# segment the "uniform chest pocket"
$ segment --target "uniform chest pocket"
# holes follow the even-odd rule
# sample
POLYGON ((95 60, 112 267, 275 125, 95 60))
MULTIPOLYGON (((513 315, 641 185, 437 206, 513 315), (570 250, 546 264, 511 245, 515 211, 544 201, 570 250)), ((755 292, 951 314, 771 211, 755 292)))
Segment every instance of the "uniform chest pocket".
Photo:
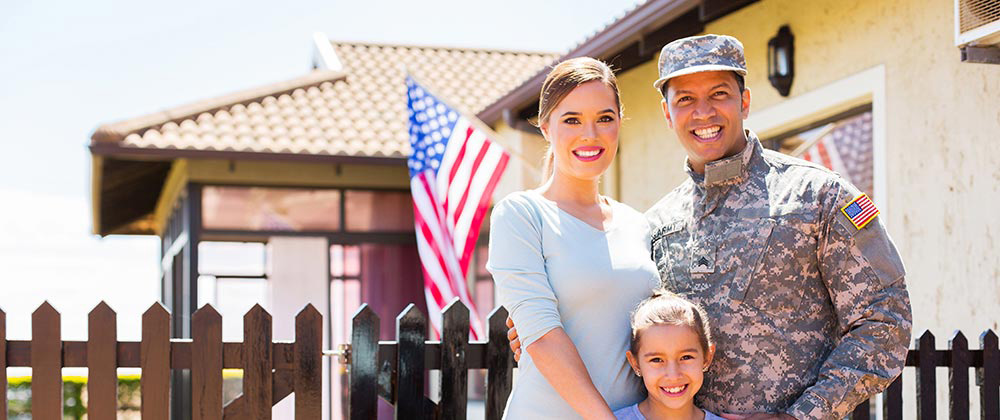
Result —
POLYGON ((755 267, 745 295, 746 303, 758 309, 776 321, 790 321, 818 310, 818 302, 825 298, 818 273, 816 251, 817 242, 814 237, 797 228, 778 223, 772 228, 767 240, 766 246, 755 267))
POLYGON ((690 239, 690 233, 683 222, 679 222, 661 228, 654 233, 652 247, 653 258, 660 276, 662 286, 676 293, 683 293, 686 286, 690 284, 688 271, 684 269, 688 266, 689 257, 688 246, 690 239))

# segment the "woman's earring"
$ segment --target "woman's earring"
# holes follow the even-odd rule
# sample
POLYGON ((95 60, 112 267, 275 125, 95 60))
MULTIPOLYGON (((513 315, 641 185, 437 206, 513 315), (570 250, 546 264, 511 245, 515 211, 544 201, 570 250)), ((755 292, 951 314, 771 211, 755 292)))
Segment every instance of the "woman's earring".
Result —
POLYGON ((639 371, 637 370, 636 369, 635 374, 637 377, 641 377, 641 375, 639 371))

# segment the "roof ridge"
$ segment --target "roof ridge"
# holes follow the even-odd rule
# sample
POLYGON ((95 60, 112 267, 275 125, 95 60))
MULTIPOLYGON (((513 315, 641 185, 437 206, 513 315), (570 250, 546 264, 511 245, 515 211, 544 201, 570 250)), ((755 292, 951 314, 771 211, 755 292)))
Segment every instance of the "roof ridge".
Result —
POLYGON ((367 41, 358 41, 336 40, 330 39, 331 44, 338 45, 367 46, 406 48, 437 49, 467 51, 508 53, 517 54, 526 54, 543 56, 548 55, 560 55, 560 52, 550 51, 530 51, 509 49, 497 48, 482 48, 453 46, 400 43, 387 43, 367 41))
POLYGON ((262 100, 268 97, 287 94, 299 89, 311 87, 327 82, 339 81, 345 79, 346 73, 324 70, 315 70, 307 74, 291 79, 210 98, 141 116, 99 126, 91 136, 92 144, 100 143, 117 142, 122 140, 128 135, 134 133, 142 134, 149 129, 171 122, 178 123, 184 120, 194 118, 203 113, 213 113, 237 105, 245 105, 262 100))

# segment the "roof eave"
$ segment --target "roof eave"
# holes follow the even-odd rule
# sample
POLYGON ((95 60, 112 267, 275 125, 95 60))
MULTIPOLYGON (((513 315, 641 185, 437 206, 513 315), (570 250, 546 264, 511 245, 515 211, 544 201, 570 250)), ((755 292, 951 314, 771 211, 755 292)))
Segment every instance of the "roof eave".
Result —
MULTIPOLYGON (((640 35, 651 26, 659 22, 672 19, 698 6, 700 2, 696 0, 650 0, 634 9, 590 38, 579 44, 557 60, 557 62, 576 57, 587 56, 599 58, 605 58, 640 35)), ((503 118, 505 110, 517 110, 537 100, 539 90, 549 70, 544 69, 531 78, 478 113, 477 117, 488 124, 493 125, 503 118)))

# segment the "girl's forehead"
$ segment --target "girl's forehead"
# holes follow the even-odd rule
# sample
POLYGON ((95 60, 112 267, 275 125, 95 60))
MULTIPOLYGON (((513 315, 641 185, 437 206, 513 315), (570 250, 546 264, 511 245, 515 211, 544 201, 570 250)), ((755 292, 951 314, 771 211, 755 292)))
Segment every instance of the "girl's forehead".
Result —
POLYGON ((658 324, 647 327, 641 332, 639 345, 640 350, 648 348, 659 350, 684 351, 692 348, 701 351, 700 337, 697 332, 693 327, 684 325, 670 325, 658 324))

